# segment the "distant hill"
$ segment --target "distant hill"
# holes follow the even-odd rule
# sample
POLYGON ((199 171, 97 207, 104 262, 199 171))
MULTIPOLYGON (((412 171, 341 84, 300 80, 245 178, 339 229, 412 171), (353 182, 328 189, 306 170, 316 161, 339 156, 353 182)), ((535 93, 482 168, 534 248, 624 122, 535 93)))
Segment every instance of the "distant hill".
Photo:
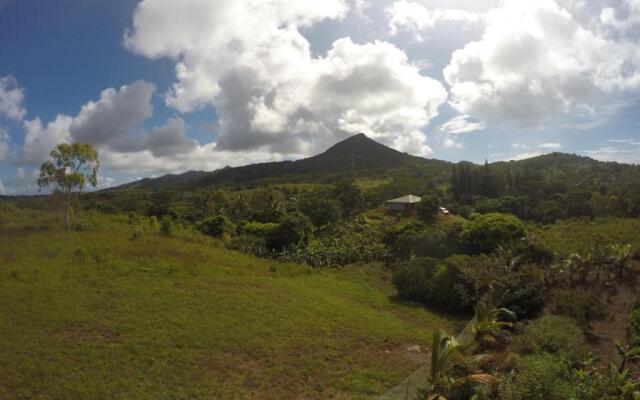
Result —
POLYGON ((170 187, 188 188, 261 182, 329 180, 351 174, 362 176, 371 176, 394 169, 411 167, 437 174, 445 173, 450 168, 451 162, 427 159, 400 152, 377 142, 362 134, 357 134, 337 143, 319 155, 300 160, 263 163, 233 168, 228 167, 211 172, 191 171, 177 175, 167 175, 157 178, 149 178, 119 186, 107 190, 132 189, 154 189, 170 187))
MULTIPOLYGON (((227 167, 212 172, 192 171, 176 175, 169 174, 158 178, 148 178, 105 190, 110 192, 125 189, 156 189, 171 188, 185 190, 190 190, 202 187, 263 184, 293 182, 331 182, 344 177, 373 177, 411 175, 415 179, 423 180, 438 177, 440 182, 445 181, 451 173, 453 163, 414 156, 395 150, 375 141, 363 134, 357 134, 337 143, 321 154, 300 160, 262 163, 233 168, 227 167)), ((627 183, 640 177, 640 167, 627 164, 598 161, 587 157, 562 153, 551 153, 523 160, 498 162, 490 164, 495 171, 503 171, 502 176, 509 171, 525 175, 533 173, 581 186, 596 187, 600 185, 611 187, 619 187, 618 183, 627 183)))

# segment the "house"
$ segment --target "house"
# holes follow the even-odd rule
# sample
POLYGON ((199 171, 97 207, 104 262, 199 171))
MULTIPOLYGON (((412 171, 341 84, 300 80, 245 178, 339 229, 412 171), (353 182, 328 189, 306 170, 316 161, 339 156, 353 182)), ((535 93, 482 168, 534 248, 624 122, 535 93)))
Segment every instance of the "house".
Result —
POLYGON ((399 211, 406 211, 410 210, 414 208, 416 204, 420 202, 421 198, 417 196, 413 195, 407 195, 402 197, 386 201, 386 203, 390 210, 399 211))

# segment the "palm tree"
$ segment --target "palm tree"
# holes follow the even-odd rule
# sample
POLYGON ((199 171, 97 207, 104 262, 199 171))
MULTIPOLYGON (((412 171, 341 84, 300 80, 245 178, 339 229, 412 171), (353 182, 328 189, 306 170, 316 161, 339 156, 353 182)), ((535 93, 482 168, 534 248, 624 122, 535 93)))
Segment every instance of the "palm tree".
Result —
POLYGON ((504 329, 512 327, 513 323, 508 321, 516 320, 515 313, 505 308, 497 308, 488 300, 480 300, 474 308, 474 316, 456 338, 463 343, 476 343, 480 346, 497 342, 497 340, 505 336, 504 329))
POLYGON ((627 364, 635 362, 640 360, 640 346, 633 346, 629 344, 622 345, 622 344, 616 341, 615 345, 617 349, 618 353, 622 358, 621 362, 617 370, 621 373, 625 370, 627 364))
POLYGON ((440 331, 433 336, 430 369, 428 380, 429 385, 427 399, 430 400, 447 400, 446 396, 453 388, 458 387, 470 382, 488 384, 492 379, 491 375, 482 373, 466 373, 472 371, 486 356, 481 354, 479 355, 474 354, 475 344, 473 340, 453 336, 440 331))

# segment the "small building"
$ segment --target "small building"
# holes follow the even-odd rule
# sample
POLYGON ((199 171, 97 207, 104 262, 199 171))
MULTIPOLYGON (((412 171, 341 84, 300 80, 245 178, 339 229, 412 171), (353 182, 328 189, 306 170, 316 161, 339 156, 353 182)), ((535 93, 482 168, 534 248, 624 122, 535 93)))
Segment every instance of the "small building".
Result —
POLYGON ((449 215, 450 213, 450 212, 447 208, 443 207, 439 207, 439 211, 443 214, 445 215, 449 215))
POLYGON ((413 195, 407 195, 402 197, 386 201, 386 203, 390 210, 399 211, 408 211, 414 208, 416 204, 420 202, 421 198, 417 196, 413 195))

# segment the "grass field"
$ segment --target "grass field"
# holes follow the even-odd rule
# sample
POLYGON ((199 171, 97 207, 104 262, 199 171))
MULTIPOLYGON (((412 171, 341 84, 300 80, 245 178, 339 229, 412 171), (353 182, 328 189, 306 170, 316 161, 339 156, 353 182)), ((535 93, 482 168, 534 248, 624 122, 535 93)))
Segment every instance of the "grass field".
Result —
POLYGON ((542 240, 554 251, 560 254, 567 254, 575 252, 586 254, 591 251, 591 247, 599 245, 608 245, 617 243, 630 244, 636 250, 640 250, 640 220, 627 218, 602 218, 591 221, 586 219, 580 220, 568 220, 559 222, 553 225, 544 226, 539 230, 539 234, 542 240))
POLYGON ((145 220, 139 223, 144 230, 139 240, 132 237, 133 228, 124 218, 92 216, 82 232, 64 232, 55 226, 58 215, 14 210, 0 214, 0 399, 196 399, 241 398, 270 399, 303 398, 369 398, 394 385, 426 359, 426 355, 408 351, 411 345, 427 346, 432 331, 456 323, 423 309, 395 303, 387 272, 378 266, 351 267, 344 270, 313 270, 304 266, 271 262, 224 249, 218 242, 181 230, 172 237, 163 236, 145 220))

